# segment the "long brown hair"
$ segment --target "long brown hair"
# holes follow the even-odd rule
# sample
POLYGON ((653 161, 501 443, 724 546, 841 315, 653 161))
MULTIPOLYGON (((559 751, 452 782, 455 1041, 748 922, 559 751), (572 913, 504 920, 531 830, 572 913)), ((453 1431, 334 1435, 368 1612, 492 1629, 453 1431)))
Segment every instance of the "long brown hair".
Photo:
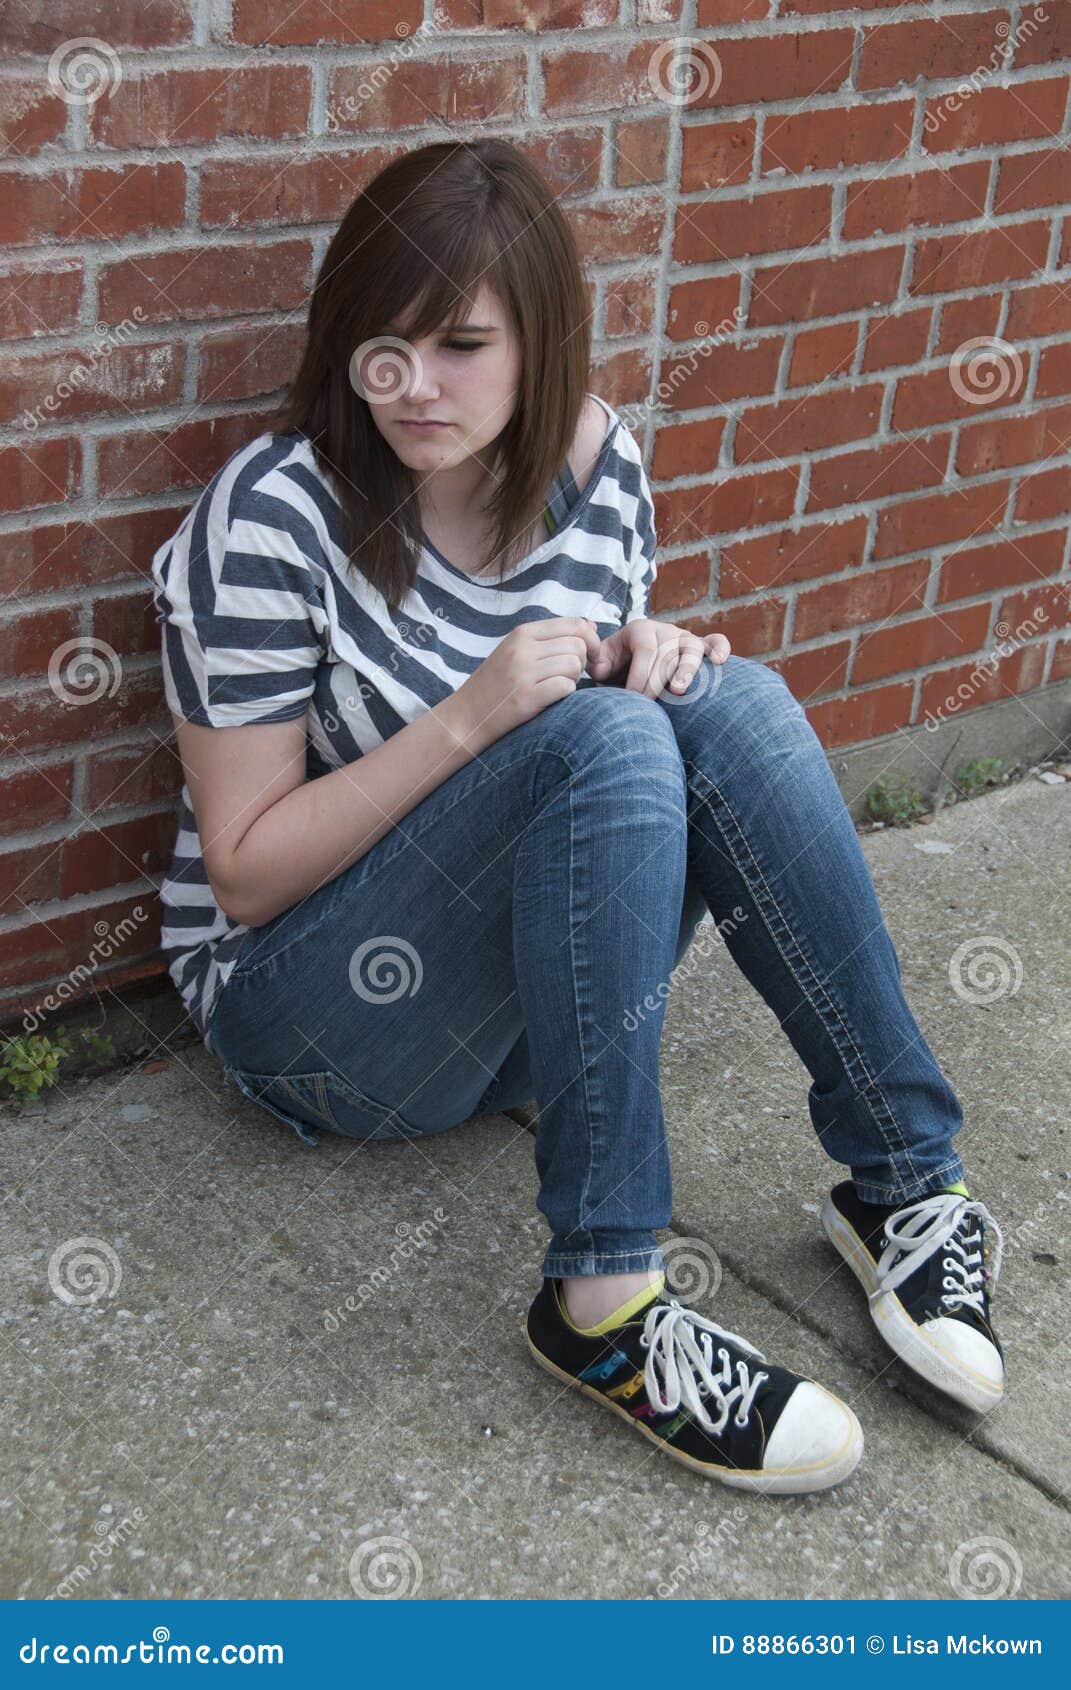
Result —
POLYGON ((328 246, 311 298, 305 354, 286 401, 270 423, 276 433, 298 428, 307 438, 342 507, 349 559, 395 610, 415 579, 422 535, 417 497, 418 475, 391 450, 350 378, 350 357, 424 296, 407 332, 411 340, 455 327, 471 309, 482 282, 498 296, 521 343, 517 407, 497 443, 502 474, 486 507, 495 527, 490 562, 501 559, 499 581, 509 566, 509 555, 541 513, 548 489, 573 441, 584 404, 590 359, 588 302, 574 237, 546 179, 521 151, 502 139, 434 142, 401 156, 384 168, 354 200, 328 246))

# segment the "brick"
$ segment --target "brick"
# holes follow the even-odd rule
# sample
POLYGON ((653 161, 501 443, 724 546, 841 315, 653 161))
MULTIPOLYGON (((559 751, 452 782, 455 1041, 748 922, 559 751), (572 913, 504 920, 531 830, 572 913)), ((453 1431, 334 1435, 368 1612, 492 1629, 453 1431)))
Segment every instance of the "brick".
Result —
POLYGON ((1048 283, 1016 289, 1011 294, 1004 336, 1013 342, 1024 339, 1071 333, 1071 290, 1065 282, 1048 283))
POLYGON ((793 642, 798 643, 836 631, 907 614, 923 607, 923 596, 929 574, 929 564, 924 558, 908 564, 888 569, 858 571, 851 576, 800 593, 796 602, 793 642))
POLYGON ((942 433, 837 455, 814 462, 811 467, 807 512, 882 499, 940 484, 943 480, 948 459, 950 434, 942 433))
POLYGON ((669 131, 668 117, 657 116, 641 120, 619 123, 616 129, 614 163, 614 183, 620 187, 640 187, 665 180, 669 131))
POLYGON ((767 596, 762 601, 731 607, 720 607, 715 614, 697 618, 685 618, 677 624, 700 636, 715 632, 724 634, 729 640, 734 651, 743 656, 774 650, 782 644, 787 610, 787 600, 767 596))
POLYGON ((118 148, 180 145, 240 137, 276 139, 305 134, 309 118, 312 73, 309 66, 267 63, 214 68, 177 69, 126 76, 89 108, 89 131, 96 144, 118 148))
POLYGON ((818 317, 841 315, 890 303, 896 296, 903 264, 903 251, 898 247, 853 253, 844 257, 781 263, 755 272, 748 325, 757 328, 818 317))
POLYGON ((865 27, 859 62, 857 86, 860 90, 893 87, 905 82, 967 76, 989 63, 1000 63, 1010 23, 1007 9, 995 9, 973 16, 969 13, 957 14, 954 29, 948 27, 946 19, 916 19, 865 27))
POLYGON ((86 755, 85 811, 90 818, 99 810, 109 807, 140 805, 177 797, 183 783, 183 769, 173 745, 163 741, 151 741, 112 748, 86 755))
POLYGON ((965 95, 953 90, 934 95, 926 103, 921 146, 929 152, 962 151, 1054 135, 1061 129, 1068 91, 1068 77, 1050 77, 1032 82, 1016 81, 1013 86, 972 88, 965 95))
POLYGON ((932 312, 930 305, 918 309, 894 311, 868 319, 865 328, 866 338, 861 368, 863 372, 916 363, 924 358, 932 312))
POLYGON ((851 642, 843 640, 770 660, 769 666, 783 676, 795 698, 802 703, 846 687, 851 642))
POLYGON ((670 339, 688 340, 707 336, 722 327, 722 336, 735 331, 742 283, 738 274, 677 282, 671 288, 667 304, 666 333, 670 339))
POLYGON ((1054 648, 1049 678, 1050 682, 1068 678, 1071 674, 1071 639, 1058 641, 1054 648))
POLYGON ((1071 173, 1071 157, 1066 146, 1062 148, 1041 149, 1004 158, 1000 163, 993 210, 995 216, 1033 208, 1062 205, 1069 197, 1069 177, 1071 173))
POLYGON ((32 610, 6 617, 0 625, 0 672, 9 677, 47 674, 50 660, 59 646, 75 637, 79 622, 78 607, 67 606, 32 610))
POLYGON ((892 100, 881 104, 818 108, 784 114, 770 114, 766 122, 761 169, 765 174, 779 168, 796 173, 811 170, 834 170, 902 158, 910 143, 913 123, 914 102, 907 100, 892 100))
POLYGON ((143 48, 178 45, 192 40, 191 0, 106 0, 106 7, 87 5, 86 0, 49 0, 47 7, 15 6, 0 12, 0 51, 50 55, 60 43, 89 34, 101 36, 114 48, 133 46, 143 48))
POLYGON ((205 245, 164 251, 103 265, 99 279, 99 315, 105 323, 117 323, 129 317, 135 306, 141 306, 143 322, 194 320, 255 311, 280 311, 296 308, 306 301, 311 278, 312 246, 308 239, 240 245, 205 245))
POLYGON ((92 605, 92 633, 94 638, 103 641, 125 658, 148 653, 158 653, 160 649, 161 631, 156 619, 151 591, 145 587, 133 592, 99 598, 92 605))
POLYGON ((794 339, 788 381, 788 387, 811 386, 831 379, 850 370, 854 360, 859 338, 859 325, 855 322, 844 322, 801 330, 794 339))
POLYGON ((943 546, 958 540, 969 539, 1002 523, 1006 515, 1011 481, 1002 481, 937 493, 879 512, 874 557, 883 558, 943 546))
POLYGON ((848 28, 786 33, 763 38, 755 35, 703 41, 715 51, 722 72, 718 80, 701 54, 697 60, 697 92, 688 105, 688 114, 718 105, 746 105, 806 98, 816 94, 829 94, 850 86, 854 31, 848 28))
POLYGON ((690 124, 682 130, 682 151, 679 182, 679 192, 690 193, 747 185, 756 141, 757 125, 753 118, 690 124))
POLYGON ((650 606, 652 614, 693 604, 708 596, 711 589, 711 559, 705 551, 662 562, 650 594, 650 606))
POLYGON ((913 683, 892 683, 806 707, 808 718, 818 738, 827 750, 839 746, 859 743, 892 733, 910 723, 913 683))
POLYGON ((197 395, 199 401, 215 403, 223 400, 242 399, 273 393, 288 384, 296 373, 306 338, 304 326, 299 323, 235 329, 205 336, 200 344, 197 395))
POLYGON ((767 459, 795 456, 815 450, 819 444, 824 447, 866 438, 875 432, 879 422, 882 398, 882 386, 875 385, 852 389, 844 388, 747 408, 739 418, 734 443, 734 462, 744 464, 767 459))
POLYGON ((154 956, 152 961, 139 964, 129 960, 129 942, 123 949, 124 962, 117 965, 102 964, 80 996, 88 997, 94 988, 98 993, 106 979, 110 988, 119 980, 160 975, 166 968, 158 953, 163 908, 156 893, 145 891, 83 908, 66 915, 51 915, 47 922, 30 919, 0 936, 0 972, 8 989, 34 987, 32 995, 27 991, 21 1002, 28 1009, 38 1009, 47 991, 46 983, 61 977, 67 982, 72 959, 84 959, 94 945, 101 946, 100 923, 104 921, 109 932, 124 928, 125 922, 135 926, 140 947, 154 956))
POLYGON ((848 184, 842 238, 847 241, 862 240, 875 233, 900 231, 907 228, 973 220, 984 214, 990 164, 986 159, 942 169, 923 170, 848 184))
POLYGON ((651 115, 665 116, 665 103, 657 103, 656 93, 649 79, 649 71, 658 43, 650 39, 628 47, 619 43, 586 50, 571 47, 546 50, 541 57, 541 68, 544 80, 544 110, 549 116, 574 112, 588 116, 594 112, 652 107, 651 115))
POLYGON ((1041 684, 1045 655, 1044 646, 1018 646, 1006 657, 989 656, 977 658, 974 662, 939 671, 922 679, 917 720, 958 714, 965 710, 1028 691, 1041 684))
POLYGON ((771 393, 775 384, 782 343, 781 337, 776 336, 742 345, 710 339, 697 348, 665 357, 660 368, 659 378, 666 407, 682 411, 714 405, 727 404, 746 397, 764 397, 771 393))
POLYGON ((838 524, 815 523, 798 529, 751 537, 727 546, 722 557, 719 584, 720 596, 727 597, 778 587, 859 566, 864 560, 867 525, 866 517, 857 517, 838 524))
POLYGON ((53 91, 42 76, 0 75, 0 150, 15 156, 27 156, 37 153, 42 147, 58 141, 65 133, 70 108, 57 92, 53 91))
MULTIPOLYGON (((1066 341, 1056 345, 1042 349, 1038 355, 1038 372, 1035 387, 1035 398, 1042 399, 1059 396, 1071 392, 1071 347, 1066 341)), ((1066 449, 1066 433, 1063 448, 1066 449)))
POLYGON ((832 187, 828 185, 781 190, 769 190, 744 198, 724 198, 678 207, 673 256, 675 263, 712 263, 761 252, 782 251, 810 246, 827 239, 831 223, 832 187))
POLYGON ((177 160, 20 176, 12 171, 0 173, 0 243, 22 245, 59 240, 108 240, 175 227, 183 221, 185 198, 185 169, 177 160))
POLYGON ((1019 19, 1019 39, 1015 52, 1016 68, 1023 68, 1071 58, 1071 4, 1066 0, 1043 0, 1043 4, 1024 6, 1019 19))
POLYGON ((222 417, 182 422, 167 430, 126 432, 119 435, 100 437, 98 449, 98 481, 100 497, 127 497, 206 484, 223 462, 261 431, 267 416, 233 414, 222 417))
POLYGON ((912 294, 953 293, 1027 275, 1044 268, 1051 228, 1046 221, 968 233, 962 232, 918 240, 909 290, 912 294))
POLYGON ((1066 451, 1071 440, 1071 405, 1032 410, 1026 415, 991 419, 961 432, 956 459, 957 474, 971 476, 1016 465, 1049 459, 1066 451))
POLYGON ((173 403, 182 397, 186 347, 173 342, 119 344, 105 340, 90 347, 0 356, 0 410, 16 418, 24 430, 80 416, 105 413, 125 414, 173 403))
POLYGON ((389 160, 388 153, 374 146, 360 152, 304 154, 288 158, 259 158, 206 161, 201 172, 201 224, 206 228, 221 226, 230 228, 266 225, 275 226, 339 221, 354 199, 389 160))
POLYGON ((77 321, 83 288, 83 267, 80 261, 51 262, 45 270, 34 264, 12 266, 0 274, 0 340, 33 338, 60 333, 73 327, 77 321))
POLYGON ((1052 469, 1023 477, 1016 494, 1012 520, 1016 523, 1033 523, 1071 512, 1071 478, 1065 464, 1052 469))
POLYGON ((903 373, 897 381, 892 416, 892 429, 897 432, 908 432, 952 419, 977 417, 991 411, 1010 407, 1020 400, 1025 388, 1029 368, 1016 355, 986 351, 960 362, 958 371, 954 372, 950 365, 933 370, 903 373))
POLYGON ((1071 582, 1066 580, 1042 583, 1002 599, 997 614, 997 637, 1021 640, 1048 632, 1053 628, 1071 626, 1071 582), (1006 626, 1007 632, 1001 631, 1006 626))
POLYGON ((147 565, 158 546, 172 535, 185 514, 181 507, 129 513, 83 521, 40 525, 6 535, 0 543, 0 595, 18 593, 23 596, 104 583, 140 575, 147 577, 147 565))
POLYGON ((607 337, 633 336, 650 332, 654 317, 654 279, 646 275, 632 275, 627 277, 612 280, 607 283, 605 310, 605 333, 607 337))
POLYGON ((0 751, 5 755, 30 755, 53 748, 83 745, 108 735, 156 724, 163 734, 169 725, 159 668, 138 674, 124 671, 117 691, 83 703, 63 703, 48 686, 25 687, 0 699, 0 751))
POLYGON ((327 101, 328 129, 332 132, 388 130, 394 132, 435 122, 470 124, 494 120, 523 121, 528 70, 522 53, 509 56, 484 57, 477 54, 393 62, 389 59, 337 67, 331 74, 327 101))
POLYGON ((409 38, 420 29, 423 19, 423 0, 366 0, 358 7, 340 7, 337 0, 288 0, 285 9, 281 9, 277 0, 234 0, 232 31, 234 41, 273 48, 294 44, 338 43, 345 44, 409 38))
POLYGON ((62 502, 73 498, 81 485, 81 444, 70 436, 39 441, 24 447, 14 446, 0 449, 0 511, 15 512, 62 502))
MULTIPOLYGON (((699 28, 712 28, 724 23, 747 21, 761 21, 767 16, 769 9, 768 0, 697 0, 696 23, 699 28)), ((666 21, 680 16, 682 0, 638 0, 647 12, 651 22, 666 21)))
POLYGON ((798 486, 798 470, 779 469, 774 471, 745 474, 734 472, 719 482, 685 489, 668 489, 655 493, 656 529, 660 544, 665 546, 689 544, 721 534, 735 534, 738 530, 786 521, 791 515, 798 486))
POLYGON ((939 331, 934 350, 936 355, 951 354, 967 340, 995 335, 1002 302, 1002 294, 995 293, 961 300, 949 300, 941 306, 939 331))
POLYGON ((661 427, 656 432, 651 464, 651 474, 654 479, 713 474, 718 463, 720 448, 726 425, 725 417, 711 418, 661 427))
POLYGON ((567 215, 583 263, 615 262, 636 258, 648 263, 652 254, 658 250, 666 211, 666 203, 663 197, 630 195, 607 201, 567 207, 567 215))
POLYGON ((0 778, 0 830, 6 833, 26 831, 66 820, 69 815, 74 782, 74 761, 66 760, 52 764, 24 767, 0 778))
POLYGON ((880 629, 861 638, 852 669, 852 684, 862 684, 979 650, 986 640, 991 606, 983 604, 907 620, 893 627, 880 629))
POLYGON ((561 200, 593 191, 599 187, 603 144, 603 131, 594 127, 577 127, 534 134, 525 141, 518 141, 519 148, 541 172, 561 200))
POLYGON ((1002 587, 1058 573, 1061 565, 1067 531, 1062 527, 1023 536, 1014 540, 1001 540, 985 545, 970 547, 947 557, 942 565, 938 589, 938 602, 943 602, 994 591, 1002 587))

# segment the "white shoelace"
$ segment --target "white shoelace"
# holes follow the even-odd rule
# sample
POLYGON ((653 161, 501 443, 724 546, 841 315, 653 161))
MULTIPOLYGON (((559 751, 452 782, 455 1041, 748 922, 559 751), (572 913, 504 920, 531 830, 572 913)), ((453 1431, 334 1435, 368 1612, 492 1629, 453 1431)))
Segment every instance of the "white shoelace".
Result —
POLYGON ((887 1220, 883 1229, 887 1243, 877 1264, 878 1284, 870 1299, 896 1288, 938 1250, 944 1248, 942 1305, 947 1308, 962 1304, 984 1315, 983 1296, 987 1275, 980 1233, 974 1240, 978 1247, 970 1251, 954 1236, 964 1219, 975 1214, 991 1228, 995 1244, 989 1278, 994 1285, 999 1276, 1003 1253, 1003 1232, 984 1204, 955 1193, 938 1193, 901 1209, 887 1220))
POLYGON ((651 1405, 662 1411, 676 1410, 683 1401, 699 1423, 717 1436, 725 1429, 731 1407, 736 1403, 735 1425, 746 1426, 758 1386, 770 1376, 762 1370, 750 1376, 749 1363, 739 1358, 735 1364, 737 1379, 733 1380, 733 1365, 728 1351, 722 1345, 716 1351, 721 1367, 714 1372, 714 1338, 727 1341, 757 1360, 763 1360, 762 1353, 740 1337, 721 1328, 693 1310, 686 1308, 675 1298, 655 1303, 648 1313, 640 1343, 650 1351, 645 1366, 645 1381, 651 1405), (717 1419, 711 1417, 700 1398, 711 1396, 719 1410, 717 1419))

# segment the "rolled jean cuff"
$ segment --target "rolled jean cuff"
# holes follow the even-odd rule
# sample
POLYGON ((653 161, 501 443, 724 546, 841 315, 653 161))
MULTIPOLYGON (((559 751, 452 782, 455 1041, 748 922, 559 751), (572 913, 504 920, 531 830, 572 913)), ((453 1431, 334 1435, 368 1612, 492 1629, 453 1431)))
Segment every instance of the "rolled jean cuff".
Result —
POLYGON ((567 1278, 660 1270, 665 1272, 665 1260, 662 1250, 651 1232, 591 1232, 584 1229, 578 1229, 567 1236, 555 1235, 550 1242, 541 1269, 542 1277, 567 1278))
POLYGON ((965 1167, 960 1157, 954 1155, 935 1169, 909 1171, 896 1169, 892 1182, 884 1183, 853 1171, 853 1182, 860 1200, 874 1204, 903 1206, 939 1192, 948 1186, 965 1180, 965 1167))

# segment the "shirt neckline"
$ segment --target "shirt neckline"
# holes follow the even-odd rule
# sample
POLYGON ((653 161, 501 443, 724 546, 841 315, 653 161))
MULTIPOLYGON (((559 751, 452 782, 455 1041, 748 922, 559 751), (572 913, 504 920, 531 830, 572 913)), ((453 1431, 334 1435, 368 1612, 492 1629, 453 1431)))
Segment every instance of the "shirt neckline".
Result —
POLYGON ((555 533, 503 574, 488 571, 480 576, 460 569, 451 563, 428 538, 423 539, 422 550, 454 577, 480 586, 497 588, 502 581, 509 580, 552 553, 564 533, 571 528, 584 510, 601 479, 613 440, 620 420, 596 394, 587 394, 599 404, 609 419, 609 426, 603 439, 597 459, 580 498, 555 533))

